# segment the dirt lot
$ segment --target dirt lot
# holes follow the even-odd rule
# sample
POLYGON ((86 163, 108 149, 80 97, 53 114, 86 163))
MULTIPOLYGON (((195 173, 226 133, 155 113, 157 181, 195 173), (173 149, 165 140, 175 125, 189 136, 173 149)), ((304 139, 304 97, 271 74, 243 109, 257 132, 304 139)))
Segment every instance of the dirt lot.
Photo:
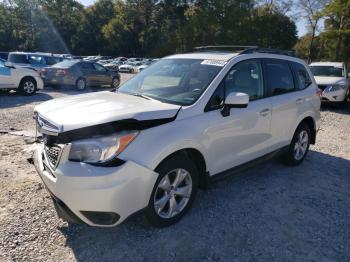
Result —
POLYGON ((51 201, 32 165, 27 162, 31 148, 30 139, 20 136, 23 132, 27 134, 33 134, 34 123, 31 118, 33 107, 40 102, 61 96, 78 94, 74 91, 47 89, 32 97, 22 97, 16 94, 0 95, 0 261, 111 261, 161 261, 165 260, 190 261, 233 261, 350 261, 350 104, 344 111, 329 106, 322 109, 322 126, 318 136, 317 146, 311 146, 311 151, 303 164, 297 168, 286 167, 274 160, 262 164, 239 175, 233 176, 213 184, 207 191, 200 191, 192 209, 177 225, 163 229, 156 229, 147 225, 142 218, 138 218, 111 229, 94 228, 82 225, 69 224, 57 218, 51 201))

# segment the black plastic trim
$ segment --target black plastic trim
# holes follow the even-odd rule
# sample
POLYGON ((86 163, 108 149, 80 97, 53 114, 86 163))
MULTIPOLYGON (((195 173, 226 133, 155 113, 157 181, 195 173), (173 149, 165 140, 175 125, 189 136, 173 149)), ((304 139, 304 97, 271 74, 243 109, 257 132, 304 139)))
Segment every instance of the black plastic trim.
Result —
POLYGON ((244 171, 248 169, 275 157, 284 153, 289 149, 289 145, 288 145, 265 155, 263 156, 248 162, 229 169, 208 177, 209 181, 210 182, 214 182, 214 181, 222 179, 228 176, 243 172, 244 171))

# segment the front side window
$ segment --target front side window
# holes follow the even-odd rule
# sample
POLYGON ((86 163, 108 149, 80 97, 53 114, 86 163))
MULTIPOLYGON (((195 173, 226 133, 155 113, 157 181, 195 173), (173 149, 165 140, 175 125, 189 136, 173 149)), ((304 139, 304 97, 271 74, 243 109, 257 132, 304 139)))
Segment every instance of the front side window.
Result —
POLYGON ((310 66, 310 68, 314 76, 318 76, 335 77, 344 77, 345 75, 344 69, 340 67, 328 66, 310 66))
POLYGON ((306 88, 312 84, 312 81, 307 71, 303 65, 298 63, 293 62, 293 67, 297 77, 298 85, 298 89, 300 89, 301 90, 306 88))
POLYGON ((282 60, 274 59, 268 59, 266 60, 265 61, 265 68, 267 81, 267 85, 270 90, 272 95, 277 95, 287 93, 292 91, 295 89, 294 84, 293 76, 290 68, 288 63, 282 60))
POLYGON ((244 93, 248 94, 251 101, 264 97, 264 90, 262 72, 262 68, 261 64, 259 60, 252 59, 240 62, 233 66, 229 73, 225 77, 213 94, 208 103, 205 110, 208 111, 217 109, 223 106, 226 95, 232 92, 237 92, 244 93))
POLYGON ((121 86, 118 90, 119 92, 133 94, 148 96, 154 99, 169 103, 181 105, 191 105, 197 100, 221 69, 224 63, 216 62, 211 63, 207 60, 199 59, 184 59, 176 58, 174 59, 163 59, 158 62, 151 65, 121 86))

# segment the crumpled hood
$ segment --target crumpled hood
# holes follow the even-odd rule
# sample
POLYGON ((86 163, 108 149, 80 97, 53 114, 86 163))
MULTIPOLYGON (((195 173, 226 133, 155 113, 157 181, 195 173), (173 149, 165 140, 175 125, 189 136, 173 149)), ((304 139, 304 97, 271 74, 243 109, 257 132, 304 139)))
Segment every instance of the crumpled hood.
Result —
POLYGON ((328 85, 339 84, 343 83, 347 81, 345 78, 341 77, 332 77, 318 76, 314 76, 315 80, 318 85, 328 85))
POLYGON ((64 132, 80 128, 102 124, 120 120, 130 119, 141 120, 148 120, 170 118, 175 117, 180 107, 181 106, 164 103, 154 100, 148 100, 143 98, 116 92, 98 92, 55 99, 50 101, 45 102, 35 107, 34 112, 38 113, 40 117, 57 127, 59 132, 64 132))

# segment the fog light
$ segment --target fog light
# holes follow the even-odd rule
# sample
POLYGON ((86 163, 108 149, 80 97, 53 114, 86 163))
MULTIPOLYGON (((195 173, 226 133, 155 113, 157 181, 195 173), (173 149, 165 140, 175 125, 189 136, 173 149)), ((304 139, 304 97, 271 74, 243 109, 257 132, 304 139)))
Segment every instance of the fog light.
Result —
POLYGON ((116 223, 119 219, 121 217, 117 214, 112 212, 104 212, 86 211, 80 211, 83 215, 93 223, 99 225, 112 225, 116 223))

